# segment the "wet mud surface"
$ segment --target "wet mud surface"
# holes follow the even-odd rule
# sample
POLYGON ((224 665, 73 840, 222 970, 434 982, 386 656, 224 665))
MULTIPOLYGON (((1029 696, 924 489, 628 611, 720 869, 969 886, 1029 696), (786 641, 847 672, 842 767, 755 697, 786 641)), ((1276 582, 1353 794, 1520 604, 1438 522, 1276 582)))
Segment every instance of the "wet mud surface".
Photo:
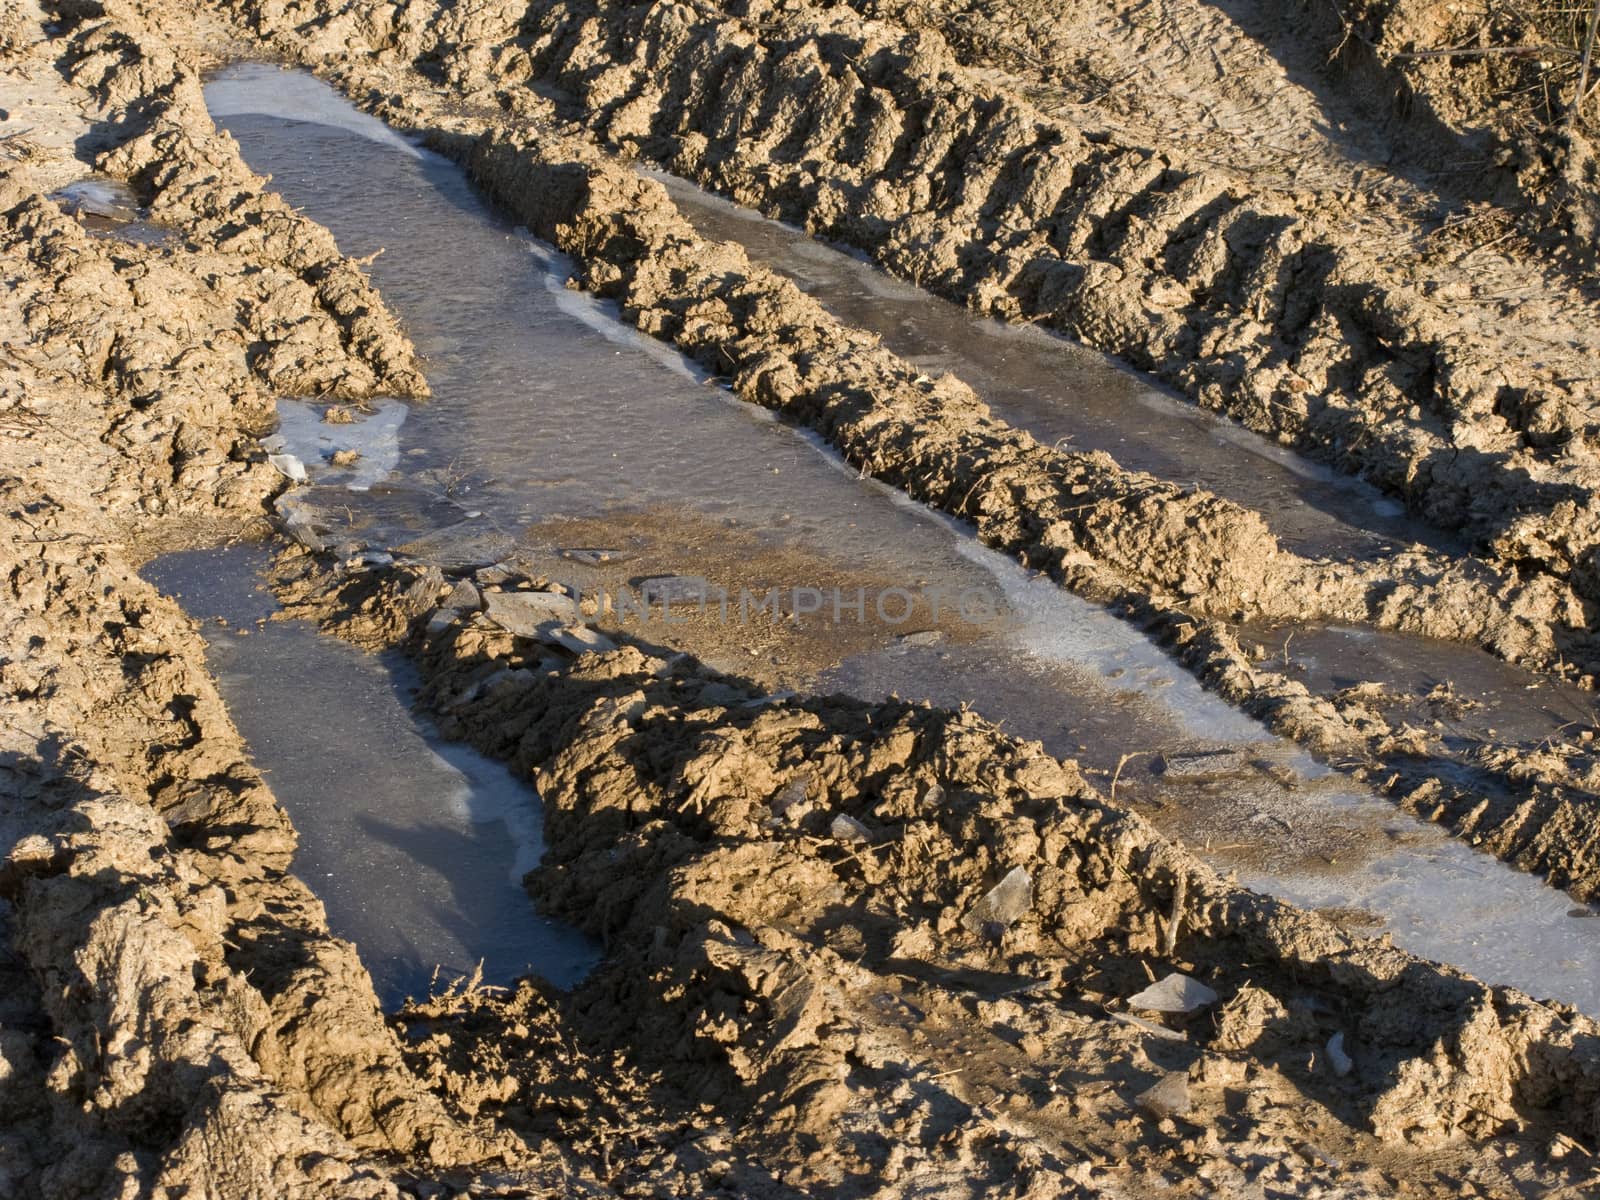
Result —
MULTIPOLYGON (((1447 190, 1416 126, 1389 126, 1300 66, 1326 30, 1309 22, 1298 41, 1248 6, 1180 6, 1235 82, 1203 85, 1180 25, 1133 21, 1112 1, 1060 13, 752 5, 203 6, 115 1, 66 9, 15 6, 0 19, 1 490, 5 493, 0 815, 0 1190, 21 1196, 126 1195, 1395 1195, 1583 1196, 1593 1191, 1600 1067, 1583 999, 1585 909, 1551 891, 1520 939, 1548 969, 1505 988, 1504 943, 1438 949, 1488 982, 1379 938, 1364 903, 1404 897, 1423 861, 1541 869, 1579 898, 1595 889, 1586 678, 1594 673, 1586 267, 1549 249, 1590 213, 1585 137, 1525 138, 1499 99, 1481 135, 1467 118, 1477 76, 1376 60, 1465 144, 1513 150, 1505 185, 1447 190), (544 801, 544 857, 525 879, 527 925, 558 920, 601 946, 593 971, 493 988, 467 975, 399 1009, 379 920, 430 893, 344 896, 316 873, 328 850, 401 849, 412 870, 462 859, 429 817, 460 783, 382 788, 421 720, 544 801), (811 271, 698 235, 660 185, 609 154, 637 151, 992 316, 1033 320, 1135 362, 1202 405, 1369 480, 1431 530, 1286 457, 1228 442, 1266 466, 1181 477, 1141 413, 1130 445, 1054 422, 1105 365, 1087 356, 1043 397, 992 354, 957 355, 970 324, 877 327, 820 249, 811 271), (474 171, 484 199, 404 137, 381 134, 417 175, 382 198, 393 223, 443 197, 491 219, 476 254, 497 362, 386 297, 429 286, 427 264, 280 199, 209 115, 200 74, 235 56, 295 59, 332 74, 357 101, 474 171), (693 577, 874 589, 908 575, 1000 584, 1002 629, 879 621, 824 639, 795 610, 753 641, 705 619, 653 630, 557 591, 580 585, 678 598, 693 577), (166 586, 160 554, 264 537, 282 619, 201 627, 178 607, 228 574, 166 586), (1284 71, 1293 78, 1273 139, 1326 111, 1357 127, 1312 143, 1294 192, 1238 121, 1284 71), (353 752, 381 716, 369 766, 295 774, 247 703, 277 688, 268 715, 353 752), (1461 199, 1523 208, 1513 237, 1462 251, 1437 238, 1408 276, 1399 261, 1461 199), (1094 83, 1133 48, 1173 58, 1174 103, 1145 109, 1094 83), (1023 636, 1066 605, 1122 633, 1070 669, 1023 636), (1246 889, 1277 822, 1299 847, 1297 905, 1246 889), (1332 764, 1462 837, 1452 842, 1376 803, 1346 821, 1332 764), (466 452, 541 409, 540 449, 515 470, 466 452), (406 655, 422 712, 405 714, 377 653, 406 655), (503 278, 551 298, 555 314, 495 303, 503 278), (1150 143, 1195 103, 1218 133, 1150 143), (629 409, 674 413, 673 437, 639 438, 629 409), (394 838, 343 836, 320 818, 385 820, 394 838), (1393 185, 1343 191, 1382 152, 1393 185), (1161 716, 1188 706, 1214 723, 1178 737, 1161 716), (1032 707, 1036 726, 996 725, 985 704, 1032 707), (1221 697, 1319 753, 1271 742, 1221 697), (467 402, 475 370, 501 407, 467 402), (241 690, 241 647, 266 649, 241 690), (318 663, 347 690, 303 686, 318 663), (571 469, 616 452, 615 474, 571 469)), ((1411 3, 1350 14, 1361 47, 1437 32, 1411 3)), ((471 923, 506 899, 509 829, 485 843, 471 923)), ((303 144, 382 128, 320 99, 303 144)), ((1468 942, 1481 905, 1515 905, 1481 883, 1455 909, 1468 942)), ((279 121, 305 112, 306 83, 286 74, 279 121)), ((354 214, 373 185, 352 165, 340 209, 354 214)), ((1173 447, 1214 445, 1221 426, 1194 422, 1173 447)), ((241 140, 262 116, 232 105, 241 140)))
MULTIPOLYGON (((1123 785, 1122 797, 1223 866, 1272 893, 1355 914, 1371 933, 1393 931, 1406 948, 1587 1005, 1600 991, 1587 976, 1589 941, 1561 898, 1442 841, 1201 693, 1133 630, 968 543, 963 532, 917 516, 885 489, 836 468, 808 441, 719 396, 700 371, 617 329, 605 308, 570 296, 544 254, 501 226, 446 165, 419 155, 354 113, 331 114, 331 94, 268 66, 225 71, 208 90, 248 157, 309 214, 328 220, 354 248, 385 246, 389 267, 373 269, 411 328, 472 370, 436 369, 430 403, 399 426, 382 460, 406 464, 401 476, 378 486, 341 474, 322 444, 376 442, 391 426, 356 413, 351 424, 312 423, 318 444, 305 442, 301 406, 284 438, 312 464, 315 488, 283 497, 292 514, 320 510, 319 539, 399 553, 455 570, 489 525, 507 533, 484 545, 529 577, 558 580, 604 637, 628 636, 750 678, 775 691, 831 689, 968 706, 1123 785), (1188 778, 1167 759, 1202 758, 1219 745, 1238 761, 1188 778), (395 212, 429 219, 430 240, 419 243, 395 212), (1455 895, 1465 886, 1481 897, 1464 922, 1455 895), (518 369, 533 349, 541 354, 537 384, 518 369), (641 395, 629 404, 613 389, 637 378, 641 395), (554 508, 569 514, 522 529, 529 516, 554 508), (518 335, 523 323, 540 331, 529 348, 518 335), (642 511, 623 502, 649 497, 661 507, 642 511), (483 264, 507 266, 479 284, 483 264), (597 394, 611 420, 594 421, 597 394), (495 436, 473 436, 493 419, 495 436), (594 349, 607 371, 593 375, 594 349)), ((1103 371, 1102 384, 1133 392, 1137 381, 1103 371)))

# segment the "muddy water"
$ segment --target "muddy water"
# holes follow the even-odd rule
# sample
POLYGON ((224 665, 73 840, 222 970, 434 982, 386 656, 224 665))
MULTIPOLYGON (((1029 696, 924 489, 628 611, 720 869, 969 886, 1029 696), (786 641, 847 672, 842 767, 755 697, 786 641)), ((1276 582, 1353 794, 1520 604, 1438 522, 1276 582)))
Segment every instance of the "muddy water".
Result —
POLYGON ((948 371, 972 385, 1000 418, 1033 434, 1040 442, 1068 449, 1105 451, 1126 467, 1180 483, 1191 483, 1259 511, 1286 546, 1307 554, 1358 557, 1413 543, 1450 546, 1443 534, 1407 517, 1402 506, 1367 484, 1305 460, 1273 442, 1159 388, 1087 348, 1031 326, 1014 326, 979 317, 889 276, 854 254, 821 244, 802 231, 741 208, 670 175, 652 171, 703 237, 740 242, 753 261, 786 275, 843 322, 878 333, 889 349, 930 372, 948 371))
POLYGON ((1432 726, 1447 750, 1464 751, 1485 738, 1530 748, 1547 739, 1597 726, 1595 696, 1571 685, 1529 673, 1473 647, 1368 628, 1334 625, 1305 627, 1281 624, 1245 626, 1240 633, 1265 650, 1262 662, 1304 682, 1322 695, 1367 682, 1380 684, 1387 696, 1377 707, 1416 724, 1432 726))
POLYGON ((150 221, 134 195, 124 182, 104 176, 91 175, 70 183, 49 195, 81 223, 89 233, 98 237, 139 242, 150 245, 160 245, 169 239, 170 231, 150 221))
MULTIPOLYGON (((287 506, 303 535, 326 544, 373 545, 455 564, 515 554, 528 569, 573 579, 583 588, 637 586, 645 575, 701 576, 728 595, 778 585, 881 596, 889 591, 982 596, 993 620, 921 611, 910 621, 807 618, 745 626, 714 617, 624 630, 773 686, 818 687, 969 703, 1010 730, 1111 774, 1132 754, 1119 794, 1253 885, 1311 905, 1368 910, 1409 949, 1600 1012, 1600 923, 1569 919, 1565 897, 1394 813, 1215 699, 1123 623, 979 546, 967 531, 848 469, 814 440, 727 396, 668 350, 625 329, 604 306, 565 288, 566 263, 489 212, 453 165, 404 143, 306 77, 249 66, 230 71, 207 92, 216 115, 286 198, 332 228, 345 253, 378 256, 370 273, 426 357, 434 400, 408 409, 387 405, 342 427, 323 422, 326 406, 285 402, 281 448, 306 462, 312 479, 287 506), (399 464, 385 480, 328 461, 343 439, 358 439, 364 461, 399 464), (1224 773, 1184 771, 1182 753, 1242 746, 1224 773)), ((1285 470, 1305 520, 1329 538, 1378 539, 1385 512, 1343 534, 1316 515, 1335 505, 1307 475, 1285 470)), ((1139 407, 1142 386, 1084 358, 1083 378, 1139 407)), ((345 846, 348 872, 364 873, 359 847, 345 846)), ((292 727, 270 753, 294 753, 292 727)))
POLYGON ((486 980, 501 983, 532 971, 563 987, 576 982, 595 963, 599 951, 581 934, 537 915, 520 881, 543 854, 542 820, 536 795, 499 765, 457 743, 443 742, 409 710, 413 678, 403 657, 372 657, 301 622, 268 620, 277 607, 258 579, 268 554, 257 547, 171 554, 144 572, 206 626, 208 660, 235 721, 301 837, 295 869, 326 905, 331 931, 355 944, 386 1006, 427 993, 437 977, 441 985, 469 974, 481 963, 486 980))
MULTIPOLYGON (((1407 516, 1400 505, 1371 486, 1300 458, 1277 444, 1140 380, 1097 353, 1034 327, 1018 327, 983 318, 886 275, 857 254, 821 244, 802 231, 753 213, 663 172, 650 172, 669 192, 696 229, 707 238, 739 241, 754 261, 783 273, 840 319, 879 334, 888 348, 929 370, 948 370, 973 386, 999 416, 1047 444, 1107 452, 1124 465, 1178 483, 1190 482, 1258 511, 1286 545, 1306 554, 1353 558, 1418 543, 1449 551, 1463 549, 1445 534, 1407 516)), ((1270 652, 1264 660, 1326 692, 1372 680, 1393 693, 1397 716, 1433 720, 1427 705, 1416 702, 1443 686, 1452 691, 1444 736, 1447 744, 1491 736, 1530 745, 1563 729, 1597 722, 1593 697, 1578 689, 1531 675, 1474 648, 1378 630, 1280 625, 1242 629, 1270 652), (1289 641, 1289 659, 1273 653, 1289 641)))

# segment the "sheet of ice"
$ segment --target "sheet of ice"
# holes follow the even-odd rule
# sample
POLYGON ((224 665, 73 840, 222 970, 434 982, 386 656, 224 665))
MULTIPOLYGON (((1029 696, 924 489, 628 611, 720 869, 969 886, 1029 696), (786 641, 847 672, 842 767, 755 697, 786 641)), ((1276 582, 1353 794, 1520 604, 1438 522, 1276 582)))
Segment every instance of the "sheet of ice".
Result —
POLYGON ((1258 510, 1281 539, 1310 553, 1367 554, 1394 542, 1447 544, 1441 534, 1407 519, 1401 508, 1367 483, 1301 459, 1276 442, 1193 405, 1085 347, 1034 326, 1015 326, 979 316, 892 278, 855 252, 820 244, 804 232, 736 207, 663 172, 645 171, 664 185, 703 236, 740 241, 755 262, 786 274, 839 318, 878 333, 892 350, 929 371, 948 370, 975 387, 998 415, 1047 444, 1109 453, 1123 465, 1182 484, 1194 483, 1258 510))
POLYGON ((78 180, 68 184, 51 194, 70 210, 119 221, 130 222, 137 218, 139 210, 137 199, 127 185, 119 180, 97 176, 78 180))
POLYGON ((663 343, 622 322, 613 303, 567 286, 567 280, 573 276, 574 265, 569 257, 534 240, 525 229, 519 228, 516 233, 527 240, 528 251, 542 271, 542 280, 560 312, 576 320, 614 345, 644 355, 678 375, 697 383, 710 379, 710 373, 663 343))
POLYGON ((276 407, 278 430, 261 444, 270 451, 283 450, 302 461, 314 481, 341 485, 352 491, 364 491, 387 479, 398 467, 400 459, 400 430, 411 408, 406 402, 385 398, 372 403, 370 412, 357 414, 349 423, 330 423, 323 419, 328 406, 282 397, 276 407), (351 466, 341 468, 332 462, 334 453, 351 450, 359 456, 351 466))
POLYGON ((205 102, 213 119, 246 114, 275 116, 285 120, 319 124, 345 130, 360 137, 392 147, 411 156, 420 158, 423 153, 416 145, 373 116, 363 113, 326 85, 304 71, 283 68, 271 63, 246 63, 230 66, 205 84, 205 102))
POLYGON ((174 554, 150 564, 144 574, 204 623, 210 664, 232 717, 301 837, 293 868, 323 901, 333 933, 354 942, 386 1006, 426 993, 437 973, 441 982, 470 973, 481 962, 486 983, 502 985, 531 972, 561 987, 575 984, 599 959, 598 947, 578 932, 538 914, 520 879, 544 854, 539 799, 528 784, 463 744, 444 742, 409 710, 414 677, 404 658, 371 656, 297 621, 260 621, 276 609, 258 577, 267 555, 256 546, 174 554))

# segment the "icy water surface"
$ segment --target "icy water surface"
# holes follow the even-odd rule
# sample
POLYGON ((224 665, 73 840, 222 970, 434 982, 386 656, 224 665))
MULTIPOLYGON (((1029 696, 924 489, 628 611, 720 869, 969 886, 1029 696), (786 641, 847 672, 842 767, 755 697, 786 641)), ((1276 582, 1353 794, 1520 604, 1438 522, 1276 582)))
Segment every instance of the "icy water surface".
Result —
POLYGON ((411 670, 401 656, 373 656, 321 634, 306 622, 268 620, 277 606, 257 580, 267 554, 254 547, 173 554, 146 568, 145 575, 205 624, 208 660, 233 718, 300 836, 295 869, 325 903, 332 933, 354 942, 386 1007, 428 992, 437 974, 441 984, 469 974, 481 963, 487 981, 503 983, 531 971, 562 987, 576 983, 598 958, 597 948, 579 933, 538 915, 520 881, 543 854, 542 819, 536 794, 501 766, 460 744, 444 741, 410 711, 411 670))
MULTIPOLYGON (((319 422, 323 406, 285 402, 281 448, 305 458, 312 478, 287 506, 310 537, 396 547, 449 563, 517 555, 536 566, 577 571, 573 556, 602 546, 642 572, 710 577, 728 591, 781 577, 791 585, 838 583, 984 596, 1000 619, 932 628, 877 622, 757 645, 742 629, 645 630, 668 645, 676 638, 714 665, 872 696, 894 693, 949 704, 967 701, 1010 731, 1109 771, 1122 761, 1224 746, 1244 747, 1240 768, 1221 781, 1129 771, 1123 796, 1250 885, 1308 905, 1371 910, 1402 946, 1484 976, 1600 1011, 1600 923, 1570 919, 1571 901, 1361 792, 1216 699, 1124 623, 978 545, 968 531, 857 475, 811 437, 731 398, 670 350, 627 329, 604 306, 566 288, 567 263, 492 213, 451 163, 406 143, 309 78, 257 66, 233 69, 207 89, 215 115, 286 198, 332 229, 346 254, 379 255, 369 272, 425 357, 434 399, 418 406, 388 406, 342 430, 319 422), (398 464, 387 480, 324 461, 345 438, 361 439, 364 459, 398 464)), ((1004 391, 1019 368, 1039 386, 996 407, 1024 425, 1081 399, 1073 427, 1167 450, 1189 466, 1240 456, 1236 446, 1189 457, 1196 436, 1229 439, 1208 420, 1178 433, 1146 385, 1056 338, 1028 344, 1025 368, 984 359, 1004 391), (1141 425, 1100 428, 1106 406, 1137 409, 1141 425)), ((1264 452, 1227 475, 1236 490, 1256 477, 1264 490, 1246 501, 1281 508, 1315 541, 1358 548, 1403 533, 1379 504, 1313 472, 1260 467, 1278 460, 1264 452)), ((303 706, 280 714, 282 733, 254 748, 276 777, 321 736, 303 706)), ((373 870, 359 838, 319 842, 313 830, 305 838, 330 878, 364 879, 373 870)), ((411 912, 364 911, 363 948, 416 940, 411 912)), ((371 792, 361 766, 335 755, 342 786, 322 791, 320 804, 356 804, 371 792)), ((249 696, 261 681, 223 677, 231 706, 289 707, 289 698, 249 696)), ((989 337, 950 324, 940 336, 961 348, 989 337)), ((452 879, 476 868, 438 853, 431 860, 452 879)), ((324 683, 309 666, 296 680, 309 693, 324 683)), ((419 809, 405 818, 424 828, 436 818, 419 809)), ((939 321, 972 320, 950 308, 939 321)))
POLYGON ((1369 485, 1303 459, 1274 442, 1166 392, 1089 349, 1039 329, 986 319, 888 276, 859 257, 817 242, 803 231, 760 216, 669 175, 654 172, 702 237, 739 242, 755 262, 783 273, 842 321, 878 333, 888 348, 928 371, 949 371, 974 387, 998 416, 1049 446, 1110 453, 1121 465, 1179 483, 1191 483, 1258 510, 1285 545, 1312 555, 1360 556, 1411 542, 1446 545, 1439 532, 1406 517, 1402 506, 1369 485))

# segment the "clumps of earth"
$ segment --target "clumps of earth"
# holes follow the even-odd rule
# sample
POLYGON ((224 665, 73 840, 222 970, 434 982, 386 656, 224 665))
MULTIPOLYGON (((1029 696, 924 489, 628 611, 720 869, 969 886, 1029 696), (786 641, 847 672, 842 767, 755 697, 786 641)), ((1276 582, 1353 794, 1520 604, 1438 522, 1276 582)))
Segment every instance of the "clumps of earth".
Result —
MULTIPOLYGON (((1323 695, 1252 656, 1238 623, 1307 614, 1452 638, 1592 687, 1595 524, 1589 268, 1545 249, 1593 209, 1586 134, 1516 140, 1502 108, 1488 122, 1514 176, 1464 188, 1329 80, 1287 88, 1266 58, 1327 47, 1189 3, 1152 27, 1110 0, 1065 13, 792 3, 344 5, 21 2, 0 14, 0 496, 0 773, 0 1192, 21 1197, 583 1195, 1588 1195, 1595 1191, 1600 1085, 1595 1023, 1569 1007, 1488 985, 1236 886, 1102 793, 1079 768, 965 710, 794 694, 603 629, 540 576, 392 548, 346 548, 286 519, 293 473, 261 445, 279 396, 351 406, 426 394, 425 364, 359 265, 247 168, 204 110, 201 72, 228 57, 263 54, 315 65, 380 114, 464 160, 508 209, 575 255, 581 285, 622 302, 625 319, 726 371, 738 395, 819 430, 859 469, 977 525, 981 537, 1144 624, 1213 687, 1315 745, 1423 761, 1396 775, 1396 797, 1585 887, 1585 752, 1483 752, 1480 777, 1425 793, 1426 750, 1368 688, 1323 695), (573 991, 463 979, 390 1013, 294 868, 296 835, 217 694, 197 627, 138 573, 157 552, 245 537, 278 538, 273 583, 287 611, 369 648, 409 652, 439 730, 504 760, 544 797, 549 856, 525 881, 533 902, 602 942, 604 963, 573 991), (1206 405, 1378 484, 1475 547, 1474 559, 1415 548, 1366 564, 1308 559, 1281 548, 1258 513, 1091 456, 1048 449, 1000 421, 961 380, 926 377, 727 245, 708 246, 615 152, 642 156, 875 256, 890 269, 996 316, 1038 321, 1129 359, 1206 405), (1367 153, 1319 139, 1309 180, 1289 183, 1239 118, 1265 92, 1283 95, 1288 130, 1326 102, 1403 168, 1357 188, 1367 153), (1156 47, 1216 130, 1176 139, 1123 90, 1082 75, 1076 45, 1109 77, 1156 47), (1514 238, 1476 208, 1533 201, 1514 238)), ((1340 24, 1468 140, 1472 86, 1387 52, 1456 26, 1413 4, 1357 7, 1340 24)))

